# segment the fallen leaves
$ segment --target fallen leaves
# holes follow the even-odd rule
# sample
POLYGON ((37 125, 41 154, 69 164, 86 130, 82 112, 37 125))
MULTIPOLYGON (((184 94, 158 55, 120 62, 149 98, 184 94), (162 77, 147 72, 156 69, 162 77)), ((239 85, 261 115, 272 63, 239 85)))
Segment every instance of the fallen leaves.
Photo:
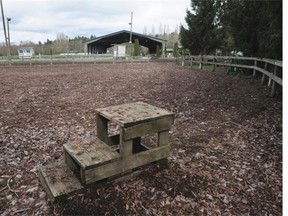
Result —
MULTIPOLYGON (((150 63, 148 64, 118 64, 58 66, 9 67, 1 68, 0 77, 0 171, 0 213, 4 215, 20 214, 33 215, 60 215, 66 214, 107 215, 246 215, 280 215, 282 210, 282 99, 268 97, 270 90, 260 85, 260 81, 244 77, 232 77, 220 71, 211 73, 177 66, 173 63, 150 63), (169 166, 164 167, 157 163, 145 167, 139 176, 121 183, 93 185, 77 195, 72 195, 64 202, 53 206, 47 202, 47 198, 36 173, 40 166, 56 160, 63 160, 63 152, 62 145, 68 141, 75 140, 94 135, 96 127, 94 109, 132 102, 141 101, 172 111, 176 114, 175 124, 169 134, 170 138, 171 153, 168 159, 169 166)), ((112 125, 109 132, 113 134, 119 130, 112 125)))

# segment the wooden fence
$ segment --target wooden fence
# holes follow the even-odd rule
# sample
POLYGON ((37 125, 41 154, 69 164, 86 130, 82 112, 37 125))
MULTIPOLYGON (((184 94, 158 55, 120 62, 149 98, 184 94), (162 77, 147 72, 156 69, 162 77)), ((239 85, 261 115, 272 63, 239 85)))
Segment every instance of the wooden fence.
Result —
POLYGON ((223 66, 229 68, 230 71, 236 71, 240 69, 246 69, 251 70, 254 78, 259 74, 261 75, 261 83, 263 86, 266 82, 271 89, 271 96, 274 96, 276 92, 278 86, 282 87, 282 61, 263 58, 251 57, 222 56, 182 56, 176 59, 176 63, 185 66, 189 66, 192 68, 197 65, 199 69, 203 69, 203 65, 212 65, 212 71, 215 71, 216 66, 223 66))
POLYGON ((146 62, 150 61, 150 58, 146 57, 130 56, 126 56, 128 57, 123 59, 121 58, 116 58, 112 56, 114 55, 108 54, 94 54, 92 55, 42 55, 40 56, 38 55, 31 58, 20 58, 17 56, 13 56, 13 58, 9 59, 5 57, 0 58, 0 66, 29 65, 46 65, 51 64, 49 65, 58 64, 67 64, 88 63, 107 63, 128 62, 126 63, 135 62, 146 62))

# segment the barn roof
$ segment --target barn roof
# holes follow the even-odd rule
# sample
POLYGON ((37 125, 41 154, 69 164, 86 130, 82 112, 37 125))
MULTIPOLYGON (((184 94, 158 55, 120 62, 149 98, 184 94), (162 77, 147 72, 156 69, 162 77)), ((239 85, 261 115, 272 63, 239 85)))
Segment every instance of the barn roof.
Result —
MULTIPOLYGON (((88 46, 93 46, 97 47, 108 48, 116 44, 120 44, 122 43, 129 42, 130 38, 130 31, 125 30, 121 30, 123 31, 120 31, 109 34, 95 38, 84 43, 88 46)), ((141 46, 144 46, 148 48, 152 53, 156 51, 156 49, 157 45, 162 46, 163 39, 158 38, 133 32, 132 33, 132 42, 134 43, 136 39, 138 39, 141 46)))

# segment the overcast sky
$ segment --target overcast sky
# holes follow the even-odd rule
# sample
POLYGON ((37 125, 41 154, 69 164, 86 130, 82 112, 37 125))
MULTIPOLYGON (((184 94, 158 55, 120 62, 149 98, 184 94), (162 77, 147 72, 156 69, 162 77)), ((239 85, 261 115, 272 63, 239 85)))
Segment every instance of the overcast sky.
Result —
MULTIPOLYGON (((98 0, 2 0, 3 4, 5 17, 11 18, 10 25, 11 43, 18 43, 22 41, 44 42, 48 39, 55 40, 57 33, 64 33, 70 38, 77 36, 88 36, 93 35, 100 36, 122 30, 130 30, 129 24, 131 16, 131 12, 133 12, 133 32, 142 33, 146 25, 147 33, 152 33, 152 25, 157 35, 161 24, 168 26, 171 33, 174 29, 181 24, 185 24, 186 8, 190 9, 190 0, 98 0)), ((1 17, 0 34, 0 42, 4 42, 3 26, 1 17)))

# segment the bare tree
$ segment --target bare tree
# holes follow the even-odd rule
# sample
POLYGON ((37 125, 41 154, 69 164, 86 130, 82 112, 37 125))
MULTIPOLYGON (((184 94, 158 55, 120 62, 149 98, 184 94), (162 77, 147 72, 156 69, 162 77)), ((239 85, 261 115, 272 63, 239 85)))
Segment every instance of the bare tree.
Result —
POLYGON ((165 30, 166 34, 168 34, 169 36, 170 32, 169 24, 166 24, 166 32, 165 30))
POLYGON ((54 45, 53 43, 53 48, 54 52, 59 53, 64 52, 68 52, 69 50, 69 43, 68 36, 67 36, 63 33, 57 33, 56 39, 54 45))
POLYGON ((177 35, 178 35, 179 31, 179 25, 176 25, 174 33, 177 35))
POLYGON ((155 28, 153 24, 151 30, 151 35, 154 36, 155 36, 155 28))
POLYGON ((147 30, 147 26, 144 26, 143 30, 143 34, 146 35, 148 34, 147 30))
POLYGON ((163 34, 163 26, 161 22, 159 25, 159 27, 158 32, 159 36, 163 34))

